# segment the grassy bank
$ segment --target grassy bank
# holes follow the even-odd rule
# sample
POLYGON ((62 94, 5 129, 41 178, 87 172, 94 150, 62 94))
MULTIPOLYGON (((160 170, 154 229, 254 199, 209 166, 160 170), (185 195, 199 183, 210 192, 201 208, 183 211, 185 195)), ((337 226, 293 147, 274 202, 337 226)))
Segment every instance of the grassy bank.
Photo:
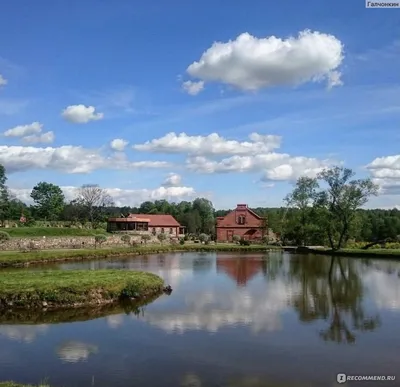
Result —
POLYGON ((350 257, 376 258, 396 259, 400 259, 400 249, 374 249, 370 250, 354 249, 342 249, 337 251, 327 250, 310 250, 314 254, 318 254, 339 256, 350 257))
POLYGON ((83 270, 75 271, 30 272, 24 271, 9 272, 0 279, 0 307, 45 307, 50 308, 78 306, 111 303, 123 298, 129 298, 144 299, 153 295, 161 293, 163 286, 163 279, 151 273, 116 270, 83 270))
POLYGON ((42 236, 51 237, 66 237, 89 236, 93 236, 94 234, 105 233, 105 230, 82 229, 74 228, 68 228, 46 227, 17 227, 19 228, 14 228, 0 229, 6 232, 12 237, 17 238, 23 238, 44 237, 42 236))
POLYGON ((106 258, 117 256, 141 255, 150 254, 179 251, 222 252, 259 252, 266 251, 267 247, 262 245, 243 246, 230 244, 204 245, 193 244, 187 244, 183 245, 141 245, 137 247, 116 247, 93 249, 57 250, 47 250, 27 252, 11 251, 6 251, 0 252, 0 267, 16 267, 24 265, 71 260, 97 259, 106 258))

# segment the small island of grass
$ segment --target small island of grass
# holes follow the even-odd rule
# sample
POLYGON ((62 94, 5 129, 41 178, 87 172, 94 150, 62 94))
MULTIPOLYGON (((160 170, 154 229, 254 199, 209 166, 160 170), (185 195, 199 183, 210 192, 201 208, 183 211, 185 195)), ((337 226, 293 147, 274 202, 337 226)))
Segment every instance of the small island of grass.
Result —
POLYGON ((144 300, 162 292, 164 283, 162 279, 156 275, 151 273, 116 270, 74 270, 72 271, 55 271, 33 272, 22 271, 10 272, 2 276, 0 283, 0 308, 48 308, 75 307, 89 305, 98 305, 110 303, 123 299, 144 300))

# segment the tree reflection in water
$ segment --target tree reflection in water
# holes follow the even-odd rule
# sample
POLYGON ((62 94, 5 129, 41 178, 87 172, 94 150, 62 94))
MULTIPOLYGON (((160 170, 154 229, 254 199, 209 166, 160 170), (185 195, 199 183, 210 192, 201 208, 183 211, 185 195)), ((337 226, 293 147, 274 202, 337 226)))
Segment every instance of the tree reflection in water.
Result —
POLYGON ((301 283, 301 294, 294 297, 293 306, 298 313, 301 321, 306 322, 311 322, 318 319, 331 320, 328 328, 320 332, 321 338, 326 341, 333 341, 339 343, 353 344, 356 340, 355 332, 366 331, 371 331, 380 326, 380 316, 366 317, 363 304, 363 285, 355 266, 358 261, 347 259, 343 260, 338 257, 327 258, 315 256, 301 256, 292 258, 291 263, 290 275, 301 283))

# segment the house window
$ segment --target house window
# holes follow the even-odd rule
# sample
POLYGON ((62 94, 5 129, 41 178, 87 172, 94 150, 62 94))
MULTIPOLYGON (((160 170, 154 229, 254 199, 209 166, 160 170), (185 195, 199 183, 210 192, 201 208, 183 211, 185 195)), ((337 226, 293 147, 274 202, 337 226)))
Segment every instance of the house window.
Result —
POLYGON ((156 228, 152 228, 152 234, 155 235, 156 235, 156 228))
POLYGON ((173 228, 170 228, 170 234, 173 234, 173 228))
POLYGON ((238 217, 238 224, 243 225, 245 224, 245 216, 241 215, 238 217))
POLYGON ((161 233, 164 233, 165 232, 163 227, 162 229, 161 227, 161 233))

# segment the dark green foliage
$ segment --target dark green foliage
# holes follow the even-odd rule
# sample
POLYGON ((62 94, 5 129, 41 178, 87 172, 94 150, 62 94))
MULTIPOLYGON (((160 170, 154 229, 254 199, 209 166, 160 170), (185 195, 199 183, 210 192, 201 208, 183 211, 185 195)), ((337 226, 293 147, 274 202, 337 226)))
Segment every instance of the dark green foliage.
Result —
POLYGON ((56 185, 50 183, 44 182, 39 182, 33 189, 30 195, 34 202, 35 203, 33 207, 35 216, 40 219, 51 220, 58 220, 60 216, 64 209, 64 205, 65 199, 64 195, 60 187, 56 185))
POLYGON ((184 245, 185 243, 185 239, 183 238, 181 238, 179 242, 181 244, 179 245, 184 245))
POLYGON ((0 244, 9 240, 10 238, 10 237, 9 233, 8 233, 4 231, 0 231, 0 244))
POLYGON ((239 240, 239 244, 242 246, 250 246, 250 241, 246 240, 243 238, 242 238, 239 240))

